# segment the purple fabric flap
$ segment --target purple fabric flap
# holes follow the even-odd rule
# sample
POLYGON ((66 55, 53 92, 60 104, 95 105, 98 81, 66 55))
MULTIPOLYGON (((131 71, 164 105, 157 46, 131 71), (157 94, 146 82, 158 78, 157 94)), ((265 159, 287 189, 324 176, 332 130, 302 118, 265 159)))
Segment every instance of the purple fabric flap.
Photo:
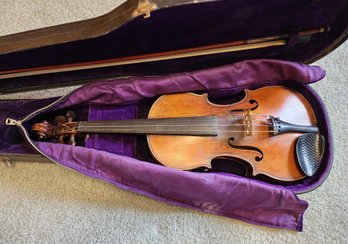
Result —
POLYGON ((296 195, 284 188, 239 177, 232 177, 211 173, 200 173, 180 171, 157 165, 140 161, 133 158, 113 154, 102 151, 80 147, 73 147, 66 145, 41 142, 37 144, 40 149, 53 159, 66 166, 89 176, 101 179, 114 184, 124 189, 133 191, 175 205, 201 210, 205 212, 234 218, 260 225, 302 231, 302 216, 308 206, 306 202, 298 199, 296 195))
POLYGON ((87 103, 92 104, 117 104, 138 101, 144 98, 157 96, 162 94, 193 91, 206 91, 210 90, 235 89, 248 88, 252 85, 265 85, 288 80, 304 84, 312 83, 322 79, 325 75, 325 71, 317 66, 309 66, 302 64, 292 62, 276 60, 249 60, 240 62, 230 65, 188 73, 180 73, 168 76, 134 78, 94 83, 84 86, 76 91, 64 102, 58 105, 58 109, 74 105, 87 103))

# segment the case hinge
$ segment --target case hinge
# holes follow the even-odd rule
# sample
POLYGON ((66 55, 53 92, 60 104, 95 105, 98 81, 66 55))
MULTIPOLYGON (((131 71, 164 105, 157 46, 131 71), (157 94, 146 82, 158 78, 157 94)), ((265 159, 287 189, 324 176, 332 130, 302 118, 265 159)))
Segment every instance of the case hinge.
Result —
POLYGON ((144 18, 149 18, 151 15, 151 11, 155 10, 157 9, 157 5, 154 3, 152 3, 148 0, 140 0, 138 4, 138 7, 133 11, 132 16, 133 17, 137 17, 143 15, 144 15, 144 18))

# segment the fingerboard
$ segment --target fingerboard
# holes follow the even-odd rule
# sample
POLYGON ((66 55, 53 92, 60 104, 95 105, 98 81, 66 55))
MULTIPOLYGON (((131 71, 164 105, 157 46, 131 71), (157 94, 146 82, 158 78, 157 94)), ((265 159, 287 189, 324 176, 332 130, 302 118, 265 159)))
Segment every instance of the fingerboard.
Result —
POLYGON ((183 135, 206 136, 217 136, 217 118, 214 116, 203 116, 199 117, 166 118, 144 119, 122 120, 98 121, 80 121, 77 130, 82 133, 99 133, 134 134, 142 134, 165 135, 183 135))

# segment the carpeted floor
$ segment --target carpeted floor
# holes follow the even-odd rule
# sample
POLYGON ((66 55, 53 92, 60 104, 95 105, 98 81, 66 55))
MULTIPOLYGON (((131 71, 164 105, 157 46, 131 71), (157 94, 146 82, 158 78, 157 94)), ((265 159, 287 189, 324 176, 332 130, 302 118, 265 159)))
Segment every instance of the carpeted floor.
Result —
MULTIPOLYGON (((336 243, 348 243, 348 212, 348 189, 347 185, 348 165, 348 135, 345 125, 348 118, 348 42, 315 64, 327 69, 327 77, 318 84, 313 85, 325 102, 330 113, 335 143, 335 161, 331 174, 323 185, 314 191, 300 196, 303 199, 309 201, 310 205, 304 216, 304 232, 300 233, 284 230, 278 230, 256 226, 239 221, 172 206, 132 193, 119 189, 112 185, 89 178, 53 164, 19 163, 12 169, 0 165, 0 243, 182 243, 336 243)), ((66 0, 54 1, 38 0, 34 1, 24 0, 0 0, 0 35, 6 34, 93 17, 107 12, 122 2, 118 0, 66 0)), ((71 88, 53 90, 1 96, 0 99, 30 98, 66 94, 71 88)))

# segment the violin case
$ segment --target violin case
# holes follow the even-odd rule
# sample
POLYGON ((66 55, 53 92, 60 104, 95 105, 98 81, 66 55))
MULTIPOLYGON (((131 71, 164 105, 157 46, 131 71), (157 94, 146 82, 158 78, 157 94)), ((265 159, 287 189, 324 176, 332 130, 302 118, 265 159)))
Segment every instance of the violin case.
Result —
POLYGON ((129 0, 106 15, 93 19, 6 36, 0 38, 0 93, 4 94, 75 85, 83 85, 65 97, 0 101, 0 158, 8 164, 15 161, 54 162, 88 176, 109 182, 121 188, 135 192, 163 202, 237 219, 264 226, 302 231, 302 219, 308 203, 298 198, 297 194, 312 191, 326 180, 333 162, 332 137, 328 115, 319 96, 308 84, 324 79, 325 72, 322 68, 308 65, 327 54, 344 42, 348 35, 347 21, 348 5, 346 0, 310 0, 262 1, 222 0, 218 1, 166 0, 129 0), (303 95, 313 107, 321 133, 325 139, 325 150, 320 167, 314 176, 290 183, 270 182, 254 177, 244 177, 238 168, 219 168, 210 172, 181 171, 165 167, 154 162, 143 137, 131 135, 92 135, 85 139, 85 147, 39 141, 30 132, 31 124, 53 117, 71 109, 76 112, 78 120, 107 120, 145 118, 153 101, 160 95, 189 91, 209 94, 212 101, 232 97, 246 89, 253 89, 274 85, 287 86, 303 95), (200 56, 108 67, 42 74, 35 74, 17 77, 5 76, 30 69, 37 70, 41 67, 90 62, 191 48, 228 42, 287 34, 287 45, 200 56), (299 32, 324 27, 330 30, 301 39, 299 32), (14 125, 5 125, 6 118, 12 118, 14 125))

